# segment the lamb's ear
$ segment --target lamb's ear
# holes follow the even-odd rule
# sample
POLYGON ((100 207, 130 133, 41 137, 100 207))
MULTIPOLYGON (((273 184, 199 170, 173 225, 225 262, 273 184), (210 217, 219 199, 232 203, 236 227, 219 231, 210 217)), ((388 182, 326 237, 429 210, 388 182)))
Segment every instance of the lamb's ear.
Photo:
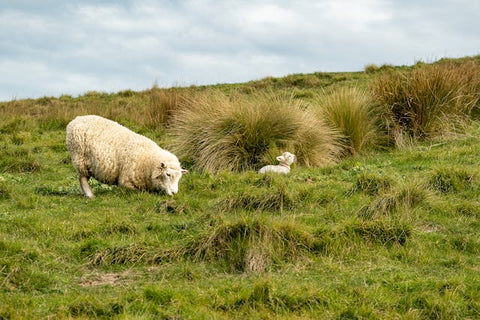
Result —
POLYGON ((181 173, 183 174, 188 173, 188 170, 181 168, 181 173))
POLYGON ((285 160, 283 156, 278 156, 277 155, 276 160, 280 162, 286 161, 285 160))
POLYGON ((160 169, 163 169, 161 170, 166 169, 166 164, 162 162, 160 165, 160 169))

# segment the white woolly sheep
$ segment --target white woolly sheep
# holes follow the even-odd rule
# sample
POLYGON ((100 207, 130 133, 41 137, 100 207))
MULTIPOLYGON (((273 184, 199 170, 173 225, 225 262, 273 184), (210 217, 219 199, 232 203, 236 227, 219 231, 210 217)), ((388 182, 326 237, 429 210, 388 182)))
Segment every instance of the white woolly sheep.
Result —
POLYGON ((154 142, 146 137, 140 135, 113 121, 95 115, 77 116, 68 124, 66 130, 66 144, 71 156, 72 162, 78 174, 81 190, 86 197, 92 198, 94 195, 88 183, 89 178, 92 177, 103 183, 114 184, 128 188, 152 191, 165 191, 169 196, 178 192, 178 183, 183 173, 188 172, 181 168, 179 161, 175 155, 161 148, 154 142))
POLYGON ((280 156, 276 157, 276 159, 281 163, 278 165, 269 165, 262 167, 259 171, 259 173, 274 172, 278 173, 287 174, 290 172, 290 165, 296 160, 296 156, 293 154, 289 152, 285 152, 280 156))

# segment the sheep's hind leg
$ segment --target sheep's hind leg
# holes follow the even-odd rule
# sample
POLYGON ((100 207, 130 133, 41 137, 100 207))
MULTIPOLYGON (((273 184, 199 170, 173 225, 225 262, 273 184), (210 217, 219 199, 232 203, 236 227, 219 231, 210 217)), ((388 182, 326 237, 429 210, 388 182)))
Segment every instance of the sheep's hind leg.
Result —
POLYGON ((85 176, 79 176, 79 180, 81 189, 84 195, 89 198, 93 198, 94 196, 94 195, 88 183, 88 178, 85 176))

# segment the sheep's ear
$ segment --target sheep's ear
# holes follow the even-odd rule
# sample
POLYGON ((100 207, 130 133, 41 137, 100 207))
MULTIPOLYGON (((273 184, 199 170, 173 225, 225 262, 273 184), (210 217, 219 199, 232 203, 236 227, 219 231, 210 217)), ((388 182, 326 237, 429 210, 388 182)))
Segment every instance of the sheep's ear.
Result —
POLYGON ((160 165, 161 170, 162 169, 165 169, 166 167, 165 163, 162 162, 160 165))
POLYGON ((181 173, 183 174, 188 173, 188 170, 181 168, 181 173))
POLYGON ((285 160, 283 156, 277 156, 276 159, 277 161, 281 162, 285 160))

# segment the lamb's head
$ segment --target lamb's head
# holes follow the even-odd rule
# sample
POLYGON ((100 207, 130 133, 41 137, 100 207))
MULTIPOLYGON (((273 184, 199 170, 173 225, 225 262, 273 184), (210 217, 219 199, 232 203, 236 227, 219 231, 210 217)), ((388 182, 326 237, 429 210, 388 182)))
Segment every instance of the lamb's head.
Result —
POLYGON ((276 158, 280 163, 281 164, 288 166, 290 166, 296 160, 296 156, 293 154, 289 152, 285 152, 280 156, 279 156, 276 158))
POLYGON ((152 186, 153 190, 158 191, 164 190, 168 195, 172 195, 178 193, 178 185, 181 175, 189 171, 181 168, 178 163, 166 163, 162 162, 158 167, 153 170, 152 175, 152 186))

